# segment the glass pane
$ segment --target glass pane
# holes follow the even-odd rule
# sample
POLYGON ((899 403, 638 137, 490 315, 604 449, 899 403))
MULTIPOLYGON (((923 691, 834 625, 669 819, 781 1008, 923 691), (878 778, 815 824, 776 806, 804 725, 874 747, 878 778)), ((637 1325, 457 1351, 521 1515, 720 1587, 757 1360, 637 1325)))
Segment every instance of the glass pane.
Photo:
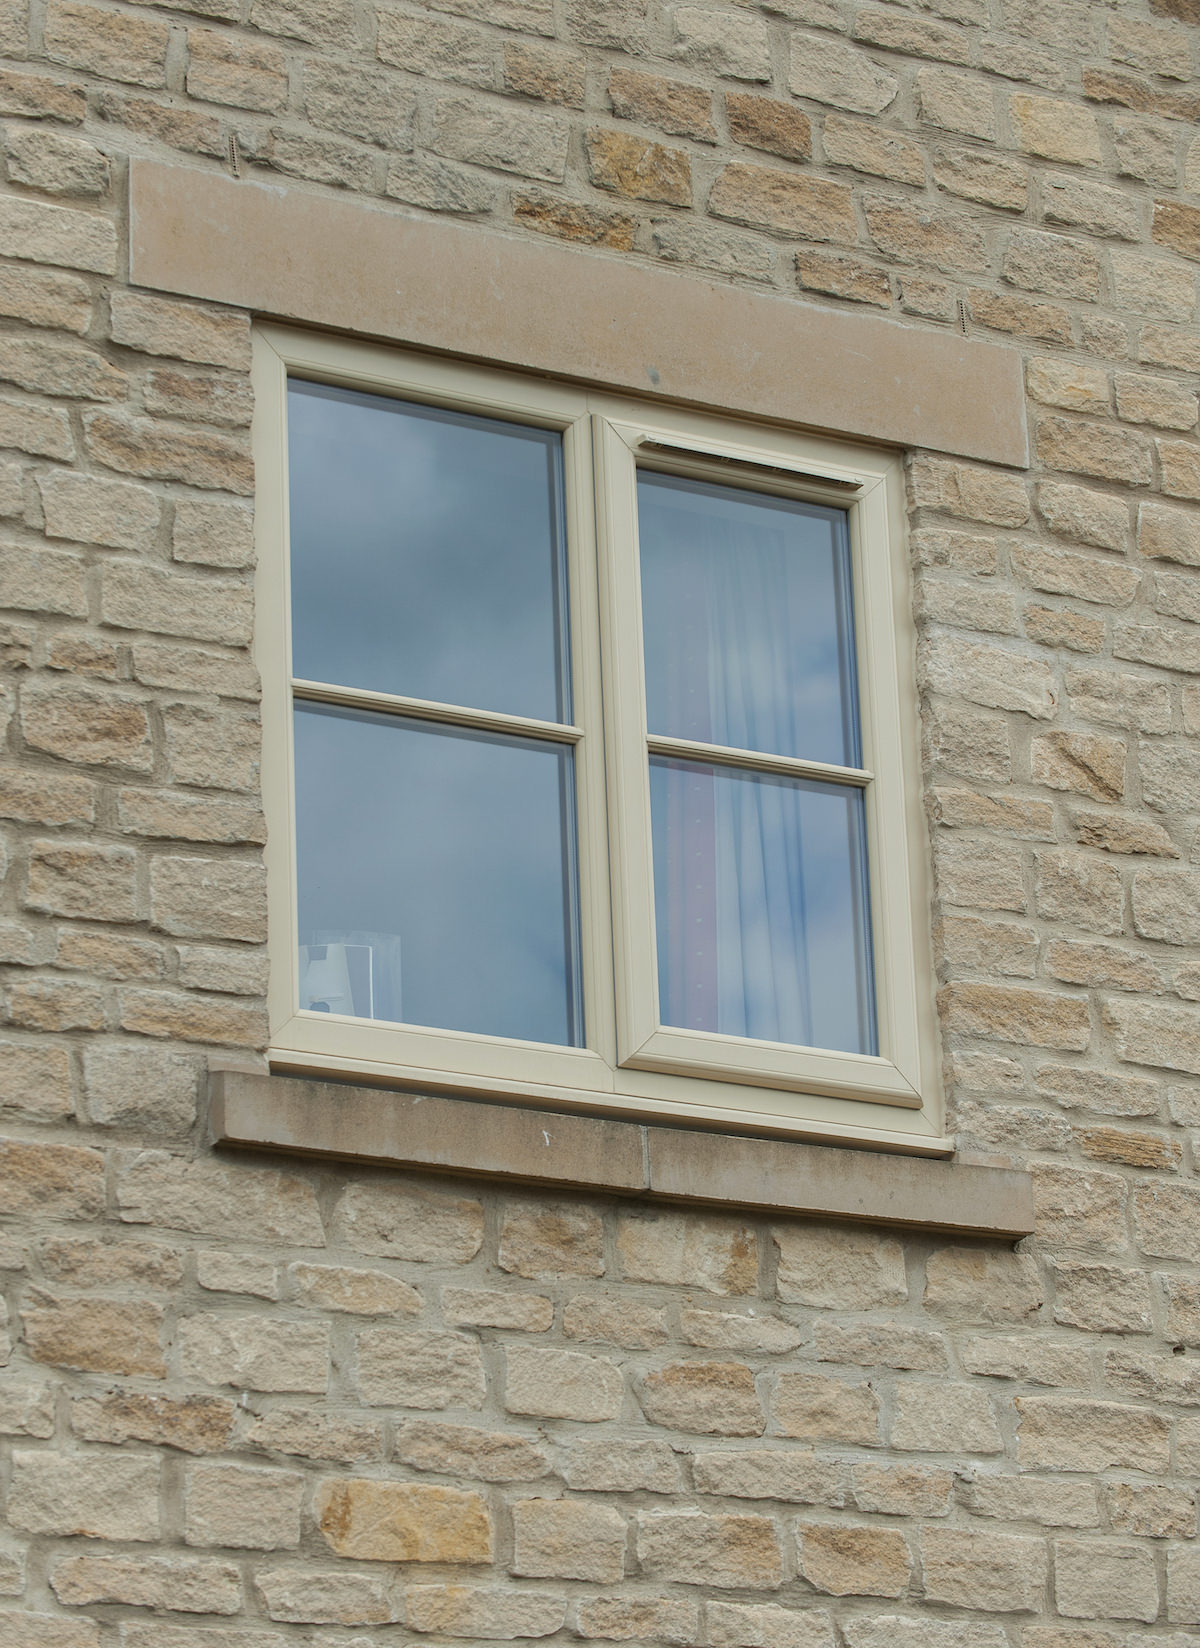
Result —
POLYGON ((570 719, 565 622, 565 536, 562 523, 562 435, 429 408, 382 397, 294 381, 289 384, 289 459, 294 673, 302 678, 557 721, 570 719))
POLYGON ((637 479, 648 724, 651 733, 850 766, 861 766, 855 680, 848 534, 845 511, 642 471, 637 479))
POLYGON ((864 802, 861 790, 685 761, 652 758, 650 768, 660 1016, 664 1025, 857 1053, 876 1053, 866 867, 864 802))
POLYGON ((582 1042, 575 888, 573 751, 558 745, 319 705, 297 704, 295 729, 301 1006, 364 1017, 566 1045, 582 1042))

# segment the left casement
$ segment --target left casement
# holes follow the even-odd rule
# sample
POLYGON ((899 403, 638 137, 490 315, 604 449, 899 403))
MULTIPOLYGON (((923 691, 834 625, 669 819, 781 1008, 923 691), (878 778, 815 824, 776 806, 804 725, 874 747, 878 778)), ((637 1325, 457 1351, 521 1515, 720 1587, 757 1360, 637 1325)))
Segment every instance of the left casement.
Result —
POLYGON ((272 1061, 276 1067, 537 1102, 944 1152, 932 1014, 900 462, 895 454, 459 363, 262 326, 256 336, 256 451, 259 535, 258 648, 264 687, 264 788, 269 827, 272 1061))

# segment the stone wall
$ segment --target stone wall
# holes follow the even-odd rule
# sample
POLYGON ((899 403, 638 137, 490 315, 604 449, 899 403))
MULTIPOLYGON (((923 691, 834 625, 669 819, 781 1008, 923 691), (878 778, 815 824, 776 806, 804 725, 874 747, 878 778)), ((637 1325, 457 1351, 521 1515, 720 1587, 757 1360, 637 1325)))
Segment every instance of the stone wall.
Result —
POLYGON ((819 0, 667 5, 654 0, 163 0, 159 5, 0 0, 0 448, 3 858, 0 1241, 7 1370, 0 1391, 0 1648, 361 1648, 522 1640, 795 1648, 1185 1648, 1200 1623, 1200 1190, 1193 1179, 1200 1107, 1200 461, 1195 373, 1200 369, 1200 11, 1195 0, 934 0, 928 5, 819 0), (1038 1232, 1016 1250, 796 1220, 780 1222, 211 1152, 197 1116, 206 1059, 263 1049, 264 916, 253 624, 248 316, 128 287, 124 182, 131 154, 372 198, 400 214, 443 213, 833 307, 866 305, 912 326, 1005 340, 1024 357, 1036 459, 1028 473, 913 453, 910 494, 946 1081, 963 1148, 1028 1164, 1037 1180, 1038 1232))

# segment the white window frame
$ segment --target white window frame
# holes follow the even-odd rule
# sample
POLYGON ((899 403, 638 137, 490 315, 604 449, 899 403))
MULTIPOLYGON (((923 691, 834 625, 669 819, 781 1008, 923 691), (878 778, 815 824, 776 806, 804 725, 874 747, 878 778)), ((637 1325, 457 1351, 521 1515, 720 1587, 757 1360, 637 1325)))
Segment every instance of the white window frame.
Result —
MULTIPOLYGON (((909 584, 905 550, 902 461, 890 452, 400 350, 263 325, 254 336, 257 587, 256 655, 263 681, 263 775, 270 934, 269 1057, 274 1068, 560 1106, 945 1154, 932 983, 909 584), (550 737, 575 747, 580 921, 586 1046, 572 1048, 299 1011, 288 555, 286 383, 290 375, 563 432, 574 724, 570 728, 343 689, 321 690, 326 701, 409 710, 439 720, 550 737), (651 870, 649 787, 637 544, 636 475, 639 466, 847 508, 849 515, 879 1057, 797 1047, 659 1026, 651 870)), ((771 758, 747 753, 746 767, 770 770, 771 758)), ((813 777, 844 771, 808 764, 813 777)))

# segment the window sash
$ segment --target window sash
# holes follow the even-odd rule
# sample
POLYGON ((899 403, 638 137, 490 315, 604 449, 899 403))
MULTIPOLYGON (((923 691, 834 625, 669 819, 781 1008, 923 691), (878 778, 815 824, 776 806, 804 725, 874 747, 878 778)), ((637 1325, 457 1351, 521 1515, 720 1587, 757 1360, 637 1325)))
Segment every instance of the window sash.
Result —
POLYGON ((436 1089, 491 1092, 497 1099, 543 1101, 945 1153, 930 995, 923 880, 923 824, 917 791, 904 789, 906 761, 915 773, 913 693, 901 693, 897 651, 912 643, 903 565, 900 470, 897 459, 691 413, 638 408, 625 399, 270 326, 257 329, 255 451, 259 480, 259 627, 256 646, 264 680, 264 795, 269 817, 268 874, 271 932, 271 1062, 280 1069, 363 1075, 436 1089), (296 907, 287 584, 287 483, 283 392, 287 372, 564 432, 573 722, 560 726, 296 680, 295 697, 372 707, 465 725, 506 722, 506 730, 569 742, 575 749, 586 1047, 569 1048, 297 1012, 296 907), (665 1028, 658 1023, 649 818, 649 754, 703 756, 705 747, 646 735, 637 575, 636 469, 638 464, 708 478, 850 507, 863 766, 854 770, 721 748, 720 759, 763 772, 783 765, 864 791, 880 1056, 845 1054, 665 1028))

